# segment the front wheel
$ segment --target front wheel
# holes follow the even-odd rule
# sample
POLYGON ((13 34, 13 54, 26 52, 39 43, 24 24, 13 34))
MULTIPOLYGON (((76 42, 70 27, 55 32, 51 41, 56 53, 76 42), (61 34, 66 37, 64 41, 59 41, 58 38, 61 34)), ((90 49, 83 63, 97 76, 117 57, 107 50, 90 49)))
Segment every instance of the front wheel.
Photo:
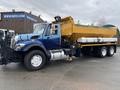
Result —
POLYGON ((31 51, 27 54, 26 55, 24 59, 24 64, 27 69, 31 71, 35 71, 40 69, 43 68, 46 62, 46 58, 44 53, 42 51, 38 50, 35 50, 31 51))

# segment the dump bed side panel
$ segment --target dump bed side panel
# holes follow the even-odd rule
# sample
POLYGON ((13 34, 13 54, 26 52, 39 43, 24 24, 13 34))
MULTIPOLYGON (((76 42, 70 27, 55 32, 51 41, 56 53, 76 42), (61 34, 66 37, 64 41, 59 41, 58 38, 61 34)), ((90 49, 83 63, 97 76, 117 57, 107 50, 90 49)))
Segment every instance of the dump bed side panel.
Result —
POLYGON ((80 34, 82 38, 83 37, 112 37, 116 35, 116 28, 109 28, 95 27, 89 27, 85 26, 87 27, 81 26, 75 26, 74 24, 73 32, 71 33, 76 34, 80 34))
POLYGON ((73 33, 72 34, 73 30, 73 24, 68 21, 69 22, 67 22, 63 24, 61 24, 61 27, 62 31, 61 29, 62 35, 63 36, 68 36, 68 37, 72 35, 73 33))
POLYGON ((117 32, 116 31, 117 28, 115 27, 106 28, 94 26, 80 25, 78 25, 74 24, 74 21, 72 17, 65 17, 67 18, 63 18, 58 22, 53 22, 55 23, 59 23, 61 26, 61 32, 62 36, 67 37, 65 38, 69 38, 73 41, 76 41, 78 38, 83 37, 104 37, 109 38, 110 36, 110 38, 116 35, 117 32))

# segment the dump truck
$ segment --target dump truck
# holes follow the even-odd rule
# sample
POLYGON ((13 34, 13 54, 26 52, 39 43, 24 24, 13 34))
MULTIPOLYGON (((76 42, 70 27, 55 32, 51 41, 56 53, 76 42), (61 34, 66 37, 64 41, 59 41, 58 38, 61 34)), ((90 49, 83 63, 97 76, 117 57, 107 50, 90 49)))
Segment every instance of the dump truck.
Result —
POLYGON ((81 25, 75 24, 73 19, 71 16, 63 18, 59 17, 61 16, 56 16, 54 21, 50 23, 38 23, 34 25, 34 32, 29 34, 22 34, 14 36, 11 41, 11 45, 9 47, 5 44, 4 43, 7 42, 7 39, 3 40, 3 46, 2 44, 1 47, 1 53, 0 64, 2 65, 6 65, 13 62, 22 62, 28 70, 35 71, 41 69, 45 66, 46 66, 48 62, 58 60, 65 60, 72 61, 73 59, 73 57, 88 56, 93 56, 102 58, 105 57, 110 57, 114 55, 116 53, 117 49, 117 38, 115 37, 117 33, 117 27, 105 27, 93 26, 81 25))

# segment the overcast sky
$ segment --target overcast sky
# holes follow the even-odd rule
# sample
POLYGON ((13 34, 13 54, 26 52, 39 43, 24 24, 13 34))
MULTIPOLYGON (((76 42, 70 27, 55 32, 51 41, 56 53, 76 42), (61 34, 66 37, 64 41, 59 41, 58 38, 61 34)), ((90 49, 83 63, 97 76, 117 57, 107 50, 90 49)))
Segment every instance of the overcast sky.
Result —
POLYGON ((77 23, 77 20, 80 20, 80 23, 86 23, 84 24, 93 23, 100 20, 104 20, 109 23, 112 24, 116 25, 120 27, 120 1, 118 0, 0 0, 0 11, 11 11, 12 9, 28 11, 32 11, 32 13, 37 15, 41 15, 42 18, 46 20, 53 20, 52 18, 57 15, 59 15, 63 17, 66 16, 72 16, 75 20, 77 23))

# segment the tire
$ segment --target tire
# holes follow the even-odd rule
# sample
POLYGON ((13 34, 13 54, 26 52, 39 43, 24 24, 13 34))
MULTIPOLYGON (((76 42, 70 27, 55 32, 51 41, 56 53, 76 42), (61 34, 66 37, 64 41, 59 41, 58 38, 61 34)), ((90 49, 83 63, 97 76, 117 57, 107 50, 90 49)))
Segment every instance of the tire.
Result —
POLYGON ((99 47, 98 50, 98 54, 97 52, 98 55, 96 56, 103 58, 107 56, 107 47, 103 46, 104 47, 99 47))
POLYGON ((30 71, 35 71, 43 68, 46 63, 46 57, 44 53, 42 51, 38 50, 34 50, 32 51, 31 51, 27 54, 26 55, 24 59, 24 64, 26 68, 30 71))
POLYGON ((111 56, 110 57, 114 55, 115 53, 115 47, 113 46, 109 46, 107 52, 107 56, 111 56))

